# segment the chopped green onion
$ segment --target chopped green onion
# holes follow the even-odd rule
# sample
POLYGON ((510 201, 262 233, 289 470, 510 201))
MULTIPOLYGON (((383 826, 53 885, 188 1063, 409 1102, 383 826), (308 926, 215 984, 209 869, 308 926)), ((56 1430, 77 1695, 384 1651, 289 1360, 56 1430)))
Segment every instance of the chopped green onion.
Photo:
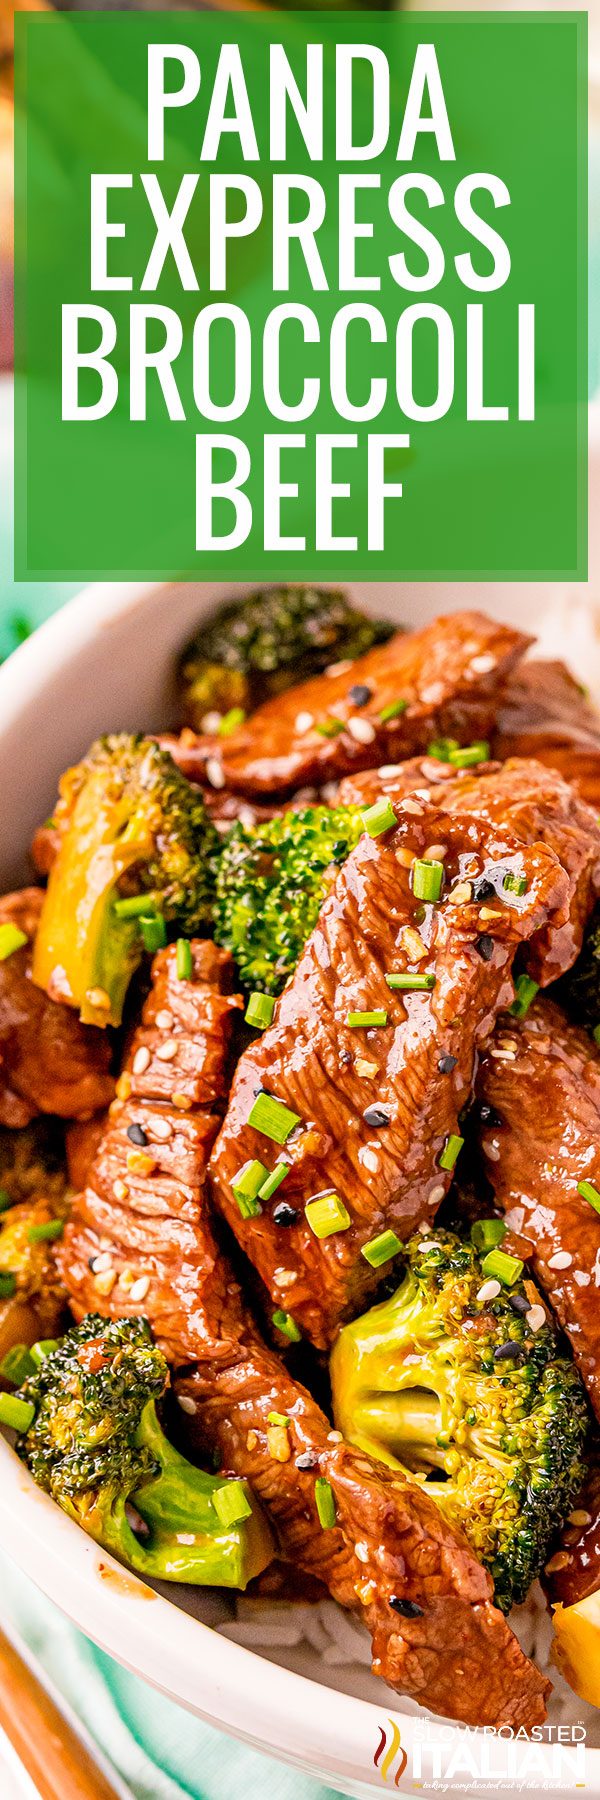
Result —
POLYGON ((499 1249, 493 1249, 483 1259, 481 1264, 482 1270, 485 1275, 500 1281, 503 1286, 511 1286, 522 1276, 524 1265, 521 1259, 509 1255, 499 1249))
POLYGON ((190 941, 185 938, 178 938, 176 948, 176 971, 178 980, 190 980, 193 974, 193 959, 190 941))
POLYGON ((353 1029, 355 1028, 384 1027, 387 1023, 387 1011, 383 1009, 377 1009, 371 1012, 348 1012, 346 1022, 348 1027, 353 1029))
POLYGON ((251 1507, 241 1482, 237 1480, 230 1480, 221 1487, 215 1490, 212 1496, 212 1502, 222 1527, 226 1530, 251 1515, 251 1507))
POLYGON ((244 1020, 250 1025, 260 1029, 268 1027, 272 1021, 275 1005, 274 997, 258 991, 254 991, 250 994, 244 1020))
POLYGON ((335 1527, 336 1521, 336 1508, 334 1494, 330 1483, 326 1478, 318 1477, 315 1482, 315 1501, 318 1515, 321 1526, 324 1530, 335 1527))
POLYGON ((279 1162, 268 1176, 259 1189, 259 1199, 262 1201, 268 1201, 278 1189, 281 1184, 285 1179, 290 1169, 290 1165, 284 1162, 279 1162))
POLYGON ((533 1000, 539 989, 539 984, 525 974, 520 974, 515 983, 515 999, 509 1009, 510 1013, 519 1019, 523 1019, 526 1015, 533 1000))
MULTIPOLYGON (((261 1132, 271 1140, 283 1145, 296 1126, 301 1123, 300 1117, 282 1102, 262 1091, 256 1096, 248 1118, 248 1124, 261 1132)), ((265 1169, 265 1176, 269 1173, 265 1169)))
POLYGON ((140 916, 140 929, 146 953, 153 954, 167 944, 167 933, 164 919, 161 915, 149 916, 140 916))
POLYGON ((371 1267, 378 1268, 396 1256, 401 1249, 401 1243, 393 1230, 389 1229, 376 1236, 362 1247, 361 1254, 371 1267))
POLYGON ((436 902, 440 899, 444 877, 444 867, 443 862, 415 859, 412 866, 412 890, 415 898, 430 902, 436 902))
POLYGON ((17 1284, 15 1274, 10 1271, 0 1271, 0 1300, 5 1299, 12 1298, 16 1291, 17 1284))
POLYGON ((382 796, 362 813, 362 822, 367 833, 374 838, 398 825, 397 817, 389 800, 386 796, 382 796))
POLYGON ((28 1241, 33 1244, 39 1242, 58 1240, 64 1232, 64 1219, 52 1219, 30 1226, 28 1233, 28 1241))
POLYGON ((344 1203, 334 1191, 308 1201, 304 1209, 307 1222, 316 1237, 322 1239, 348 1229, 351 1223, 350 1216, 344 1203))
MULTIPOLYGON (((592 1035, 597 1045, 600 1045, 600 1024, 594 1028, 592 1035)), ((0 1208, 1 1211, 1 1205, 0 1208)))
POLYGON ((24 1382, 35 1370, 36 1365, 26 1344, 22 1343, 13 1346, 9 1349, 0 1363, 0 1375, 15 1386, 20 1387, 24 1382))
POLYGON ((58 1340, 53 1339, 37 1340, 30 1348, 30 1355, 37 1367, 51 1354, 59 1348, 58 1340))
POLYGON ((402 716, 407 709, 408 703, 406 699, 400 698, 381 709, 379 716, 379 721, 383 724, 396 718, 402 716))
POLYGON ((273 1325, 291 1342, 297 1342, 301 1341, 301 1332, 296 1322, 290 1314, 278 1308, 273 1314, 272 1319, 273 1325))
POLYGON ((1 1214, 10 1209, 14 1202, 12 1197, 7 1189, 0 1189, 0 1214, 1 1214))
POLYGON ((506 1234, 506 1226, 503 1220, 496 1218, 476 1220, 471 1227, 471 1240, 475 1248, 480 1252, 487 1252, 499 1246, 502 1242, 506 1234))
POLYGON ((246 714, 244 709, 240 707, 233 707, 226 713, 222 717, 219 723, 218 730, 218 735, 227 736, 232 733, 245 722, 246 714))
POLYGON ((456 1134, 450 1134, 447 1138, 439 1159, 439 1167, 445 1171, 451 1171, 454 1167, 461 1149, 464 1143, 464 1138, 456 1134))
POLYGON ((26 934, 10 921, 0 925, 0 961, 4 961, 29 942, 26 934))
POLYGON ((448 761, 456 768, 467 768, 489 760, 489 744, 485 741, 480 741, 463 748, 452 748, 449 753, 448 761))
POLYGON ((459 749, 458 741, 450 738, 443 738, 431 742, 427 748, 427 756, 444 762, 450 762, 450 753, 459 749))
POLYGON ((577 1186, 577 1192, 598 1212, 600 1212, 600 1192, 592 1183, 587 1180, 581 1180, 577 1186))
POLYGON ((134 918, 144 916, 152 916, 156 910, 156 897, 149 893, 119 899, 114 902, 114 911, 116 916, 120 918, 134 918))
POLYGON ((527 879, 525 875, 518 875, 508 870, 503 879, 503 890, 512 892, 520 896, 524 895, 527 889, 527 879))
POLYGON ((18 1396, 0 1393, 0 1425, 4 1425, 14 1430, 20 1434, 26 1432, 32 1423, 35 1416, 35 1407, 31 1404, 22 1400, 18 1396))
POLYGON ((262 1211, 258 1198, 261 1185, 269 1173, 266 1166, 257 1160, 246 1162, 232 1181, 232 1189, 242 1218, 248 1218, 259 1215, 262 1211))
POLYGON ((336 718, 332 717, 316 724, 315 729, 319 734, 326 738, 334 738, 344 731, 345 727, 344 722, 336 718))
POLYGON ((436 977, 434 973, 405 972, 396 974, 393 973, 385 976, 386 983, 391 989, 401 991, 431 991, 436 984, 436 977))
POLYGON ((275 1426, 286 1428, 290 1426, 291 1420, 289 1416, 272 1410, 268 1415, 268 1423, 275 1426))

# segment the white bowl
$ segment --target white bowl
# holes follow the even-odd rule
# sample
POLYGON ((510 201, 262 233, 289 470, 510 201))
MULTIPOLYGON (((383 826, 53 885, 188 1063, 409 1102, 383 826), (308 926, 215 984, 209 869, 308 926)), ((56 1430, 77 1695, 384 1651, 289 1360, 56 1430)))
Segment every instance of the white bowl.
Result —
MULTIPOLYGON (((98 1550, 36 1487, 4 1439, 0 1438, 0 1543, 25 1572, 105 1651, 190 1710, 243 1740, 326 1781, 346 1795, 373 1795, 398 1775, 403 1755, 373 1761, 385 1735, 391 1753, 395 1725, 408 1760, 398 1788, 434 1794, 427 1753, 421 1773, 413 1764, 413 1752, 425 1727, 426 1716, 394 1695, 364 1669, 322 1664, 317 1653, 278 1645, 259 1655, 210 1628, 224 1617, 220 1602, 198 1590, 151 1591, 98 1550)), ((3 795, 0 890, 20 881, 27 872, 26 848, 34 827, 51 810, 59 772, 102 730, 160 726, 170 722, 170 675, 174 654, 199 616, 232 589, 224 586, 108 586, 91 588, 46 624, 0 671, 0 790, 3 795)), ((544 627, 544 644, 559 654, 563 637, 589 680, 590 648, 587 606, 581 588, 568 593, 549 584, 470 587, 357 584, 353 592, 370 609, 417 624, 439 610, 477 604, 533 630, 544 627)), ((575 1796, 582 1774, 556 1770, 556 1751, 544 1748, 529 1785, 553 1796, 575 1796)), ((524 1773, 502 1774, 498 1744, 490 1778, 499 1793, 514 1794, 524 1773)), ((587 1749, 586 1786, 600 1793, 600 1750, 587 1749)), ((449 1779, 450 1788, 464 1791, 465 1770, 449 1779)), ((573 1696, 572 1722, 580 1720, 583 1708, 573 1696)), ((487 1785, 484 1765, 476 1762, 482 1788, 487 1785)), ((477 1733, 476 1759, 484 1739, 477 1733)))

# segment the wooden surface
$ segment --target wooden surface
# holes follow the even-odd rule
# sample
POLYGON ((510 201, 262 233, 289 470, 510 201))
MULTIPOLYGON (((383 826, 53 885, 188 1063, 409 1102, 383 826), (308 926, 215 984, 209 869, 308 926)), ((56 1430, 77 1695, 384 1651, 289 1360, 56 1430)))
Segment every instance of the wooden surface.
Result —
POLYGON ((41 1800, 116 1800, 116 1790, 93 1761, 87 1749, 0 1627, 0 1724, 37 1789, 41 1800))

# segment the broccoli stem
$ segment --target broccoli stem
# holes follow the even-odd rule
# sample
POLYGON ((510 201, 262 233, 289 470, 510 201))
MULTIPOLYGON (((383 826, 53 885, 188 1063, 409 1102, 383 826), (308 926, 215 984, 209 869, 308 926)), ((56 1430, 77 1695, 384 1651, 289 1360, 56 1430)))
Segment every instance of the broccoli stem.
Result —
POLYGON ((150 1450, 158 1466, 158 1473, 128 1498, 149 1531, 147 1539, 140 1540, 127 1519, 127 1497, 118 1497, 107 1516, 101 1494, 97 1506, 82 1514, 75 1508, 80 1523, 107 1548, 137 1572, 149 1578, 242 1589, 273 1560, 273 1544, 270 1531, 248 1488, 244 1487, 244 1495, 252 1511, 238 1523, 223 1529, 211 1500, 215 1492, 224 1485, 224 1478, 210 1475, 189 1463, 167 1440, 158 1420, 153 1399, 144 1406, 136 1436, 136 1447, 150 1450))
POLYGON ((127 826, 125 811, 103 801, 99 783, 89 780, 76 801, 72 824, 50 875, 41 924, 34 949, 33 980, 56 998, 77 1006, 84 1024, 119 1025, 128 986, 144 952, 137 918, 118 918, 114 909, 120 878, 143 859, 145 844, 127 826), (61 994, 56 972, 61 970, 66 986, 61 994), (104 996, 101 1006, 94 1003, 94 996, 104 996))

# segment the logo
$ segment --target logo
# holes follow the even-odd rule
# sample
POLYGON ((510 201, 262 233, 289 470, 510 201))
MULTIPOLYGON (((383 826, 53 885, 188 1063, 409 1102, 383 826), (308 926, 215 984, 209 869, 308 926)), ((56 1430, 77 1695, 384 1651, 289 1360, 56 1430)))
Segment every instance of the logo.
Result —
POLYGON ((389 1734, 385 1727, 380 1726, 380 1741, 373 1758, 374 1765, 378 1770, 382 1780, 387 1783, 388 1776, 392 1771, 396 1760, 397 1764, 394 1775, 394 1784, 397 1788, 407 1764, 407 1752, 402 1748, 400 1732, 397 1723, 389 1717, 388 1722, 390 1729, 389 1734))

